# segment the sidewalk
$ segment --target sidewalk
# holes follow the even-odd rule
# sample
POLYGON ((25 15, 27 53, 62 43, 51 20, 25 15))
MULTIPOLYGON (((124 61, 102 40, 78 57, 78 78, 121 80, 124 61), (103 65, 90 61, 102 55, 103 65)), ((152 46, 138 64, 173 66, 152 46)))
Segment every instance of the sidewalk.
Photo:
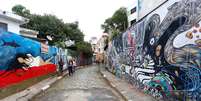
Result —
POLYGON ((110 85, 118 92, 119 92, 120 95, 127 101, 157 101, 154 98, 148 95, 147 95, 140 91, 136 88, 131 85, 126 81, 118 78, 114 76, 114 75, 107 71, 103 69, 100 70, 102 71, 100 71, 102 75, 106 80, 109 84, 110 85))

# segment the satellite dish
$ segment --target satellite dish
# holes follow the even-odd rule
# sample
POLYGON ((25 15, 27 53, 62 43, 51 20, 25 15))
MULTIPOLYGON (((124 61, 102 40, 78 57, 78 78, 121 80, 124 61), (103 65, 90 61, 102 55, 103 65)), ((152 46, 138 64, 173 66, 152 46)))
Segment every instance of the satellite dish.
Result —
POLYGON ((51 36, 48 35, 46 36, 48 40, 52 41, 53 40, 51 36))
POLYGON ((66 46, 68 46, 68 47, 75 44, 75 41, 69 40, 65 42, 66 46))

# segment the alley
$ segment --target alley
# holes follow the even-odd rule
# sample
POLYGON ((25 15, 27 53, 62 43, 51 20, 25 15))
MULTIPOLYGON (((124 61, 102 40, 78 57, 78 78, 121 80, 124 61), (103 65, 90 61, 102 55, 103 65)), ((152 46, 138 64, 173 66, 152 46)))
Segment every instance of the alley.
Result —
POLYGON ((83 69, 77 70, 74 75, 70 77, 68 76, 65 77, 61 80, 54 84, 46 91, 41 93, 32 99, 32 101, 123 101, 123 99, 108 85, 99 72, 98 66, 90 66, 83 69))

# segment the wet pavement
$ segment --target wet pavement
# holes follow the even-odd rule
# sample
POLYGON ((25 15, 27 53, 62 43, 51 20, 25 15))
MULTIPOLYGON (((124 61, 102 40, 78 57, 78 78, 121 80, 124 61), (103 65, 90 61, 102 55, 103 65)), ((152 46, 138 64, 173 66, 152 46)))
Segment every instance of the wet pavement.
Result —
POLYGON ((123 100, 119 94, 113 89, 111 88, 103 78, 99 72, 98 66, 89 66, 89 67, 82 69, 77 70, 74 74, 73 76, 67 76, 60 80, 56 83, 51 86, 48 90, 41 93, 32 99, 32 101, 123 101, 123 100))

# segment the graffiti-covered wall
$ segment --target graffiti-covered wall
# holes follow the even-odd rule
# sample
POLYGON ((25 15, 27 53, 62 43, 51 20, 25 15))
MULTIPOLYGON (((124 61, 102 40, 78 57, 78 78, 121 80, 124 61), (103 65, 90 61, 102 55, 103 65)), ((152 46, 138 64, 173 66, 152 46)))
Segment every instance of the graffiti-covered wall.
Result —
POLYGON ((147 93, 150 94, 159 99, 165 98, 182 99, 188 99, 200 101, 201 99, 201 37, 201 0, 168 0, 167 2, 158 8, 135 25, 130 28, 124 33, 114 39, 109 45, 108 52, 109 70, 119 77, 125 76, 131 83, 136 85, 147 93))
POLYGON ((0 35, 0 88, 8 86, 31 78, 40 76, 56 72, 56 61, 55 57, 57 54, 57 48, 45 45, 33 40, 22 37, 14 33, 6 32, 1 32, 0 35))

